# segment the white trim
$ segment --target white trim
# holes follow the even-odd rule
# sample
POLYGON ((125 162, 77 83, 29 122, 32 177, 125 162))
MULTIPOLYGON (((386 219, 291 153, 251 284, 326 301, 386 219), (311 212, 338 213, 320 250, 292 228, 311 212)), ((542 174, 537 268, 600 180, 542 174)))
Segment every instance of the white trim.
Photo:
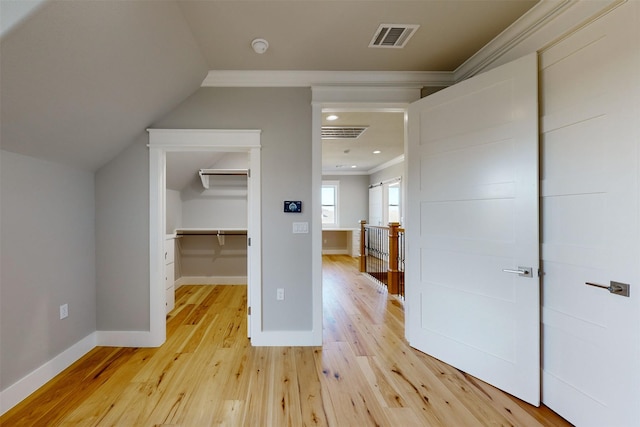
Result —
POLYGON ((518 20, 497 36, 483 47, 454 71, 455 82, 459 82, 474 75, 506 63, 533 52, 542 50, 571 31, 573 31, 623 3, 628 0, 591 0, 587 1, 573 0, 542 0, 518 20))
POLYGON ((322 103, 325 108, 338 108, 343 105, 352 108, 358 108, 362 111, 369 111, 367 107, 372 108, 382 108, 383 110, 404 108, 408 104, 420 99, 422 86, 402 86, 404 85, 380 87, 364 85, 342 86, 334 86, 319 85, 311 87, 313 103, 322 103))
POLYGON ((177 288, 184 285, 247 285, 247 276, 184 276, 175 281, 174 287, 177 288))
POLYGON ((322 172, 323 178, 327 176, 367 176, 371 173, 368 171, 347 171, 347 170, 339 172, 336 170, 337 171, 327 170, 322 170, 322 172))
POLYGON ((309 87, 321 85, 354 85, 387 86, 408 85, 420 87, 427 86, 447 86, 453 84, 453 72, 415 71, 301 71, 279 70, 210 70, 201 85, 203 87, 309 87))
MULTIPOLYGON (((312 315, 312 329, 309 335, 308 345, 317 346, 321 346, 323 341, 323 309, 322 286, 322 220, 313 220, 311 223, 311 235, 312 251, 311 255, 312 315)), ((321 198, 322 176, 322 140, 321 136, 322 118, 322 106, 318 103, 312 103, 312 120, 311 175, 312 194, 311 205, 312 212, 316 213, 320 213, 322 209, 321 198)))
POLYGON ((260 178, 261 176, 260 143, 261 130, 217 129, 148 129, 149 134, 150 188, 150 277, 149 287, 150 291, 150 332, 146 333, 150 338, 146 339, 143 335, 136 339, 161 345, 166 340, 166 335, 164 266, 163 247, 166 229, 166 203, 164 199, 166 186, 166 152, 192 151, 245 152, 249 153, 249 168, 251 172, 248 182, 248 237, 252 240, 248 250, 248 303, 252 310, 248 323, 248 336, 259 339, 262 332, 261 217, 260 213, 261 207, 260 178))
MULTIPOLYGON (((347 249, 323 249, 322 251, 323 255, 349 255, 350 251, 347 249)), ((325 229, 325 231, 331 231, 331 229, 325 229)))
MULTIPOLYGON (((159 347, 162 343, 158 343, 156 334, 151 333, 148 331, 95 331, 98 346, 113 347, 159 347)), ((164 295, 162 295, 163 299, 162 303, 162 307, 164 310, 164 295)), ((167 314, 163 310, 163 315, 167 314)))
POLYGON ((149 172, 150 176, 149 189, 150 200, 149 227, 150 250, 149 271, 149 328, 148 337, 140 336, 141 342, 151 342, 159 347, 166 339, 166 295, 164 270, 165 266, 164 253, 166 234, 166 154, 161 148, 151 147, 149 151, 149 172))
MULTIPOLYGON (((323 111, 348 111, 352 109, 362 111, 384 111, 405 112, 409 104, 420 99, 421 91, 414 88, 374 88, 366 86, 348 88, 330 87, 312 87, 312 189, 314 195, 311 208, 315 212, 321 212, 322 160, 322 143, 321 132, 323 111)), ((312 331, 313 339, 307 345, 322 345, 322 226, 321 221, 312 221, 311 225, 312 237, 312 293, 313 327, 312 331)), ((275 337, 273 341, 278 342, 275 337)))
POLYGON ((88 335, 67 349, 22 378, 4 390, 0 392, 0 415, 2 415, 26 398, 90 351, 97 346, 97 337, 95 332, 88 335))
POLYGON ((213 145, 218 151, 223 149, 226 151, 247 151, 248 148, 260 148, 260 140, 261 130, 221 129, 147 129, 150 135, 153 139, 153 147, 162 148, 166 151, 205 151, 210 150, 213 145))
POLYGON ((264 331, 258 336, 252 336, 251 341, 253 346, 279 347, 300 346, 322 346, 322 329, 320 328, 319 330, 315 329, 311 331, 306 330, 300 331, 264 331), (318 336, 320 337, 320 341, 318 341, 318 336))
POLYGON ((405 161, 404 154, 382 164, 371 169, 367 172, 367 175, 369 175, 387 168, 404 162, 404 159, 405 161))

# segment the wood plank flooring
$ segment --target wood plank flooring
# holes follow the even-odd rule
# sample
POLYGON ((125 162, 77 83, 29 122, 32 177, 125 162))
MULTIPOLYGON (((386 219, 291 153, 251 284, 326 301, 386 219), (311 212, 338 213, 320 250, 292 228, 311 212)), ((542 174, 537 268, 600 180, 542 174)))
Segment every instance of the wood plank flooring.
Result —
POLYGON ((246 286, 183 286, 176 292, 176 308, 168 315, 167 341, 160 349, 96 348, 20 404, 0 418, 1 426, 332 426, 570 426, 547 407, 535 408, 455 369, 409 347, 404 339, 403 305, 357 271, 356 260, 346 256, 326 256, 323 261, 324 347, 252 347, 246 336, 246 286))

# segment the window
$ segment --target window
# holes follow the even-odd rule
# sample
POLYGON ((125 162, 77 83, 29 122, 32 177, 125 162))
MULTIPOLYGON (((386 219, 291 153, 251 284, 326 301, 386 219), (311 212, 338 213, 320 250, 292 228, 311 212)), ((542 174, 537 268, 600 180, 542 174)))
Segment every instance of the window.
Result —
POLYGON ((322 206, 322 222, 323 226, 331 226, 338 227, 338 197, 339 181, 323 181, 322 188, 322 198, 321 202, 322 206))
POLYGON ((400 183, 396 182, 388 185, 388 223, 393 222, 401 223, 400 200, 400 183))

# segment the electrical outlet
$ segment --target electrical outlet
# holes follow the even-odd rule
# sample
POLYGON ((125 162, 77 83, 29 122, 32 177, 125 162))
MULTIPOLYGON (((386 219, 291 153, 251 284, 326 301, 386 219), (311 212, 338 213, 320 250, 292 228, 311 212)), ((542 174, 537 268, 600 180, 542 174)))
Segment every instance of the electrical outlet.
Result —
POLYGON ((284 300, 285 298, 284 288, 277 288, 276 296, 277 300, 284 300))
POLYGON ((60 306, 60 319, 63 319, 68 317, 68 304, 64 304, 60 306))

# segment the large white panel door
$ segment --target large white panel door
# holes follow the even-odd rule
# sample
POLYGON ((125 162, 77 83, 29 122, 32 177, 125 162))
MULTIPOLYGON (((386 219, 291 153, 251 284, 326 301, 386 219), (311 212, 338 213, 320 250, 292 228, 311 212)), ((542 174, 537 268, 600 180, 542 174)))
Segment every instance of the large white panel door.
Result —
POLYGON ((640 246, 639 211, 640 183, 640 3, 631 0, 542 52, 540 58, 542 130, 542 200, 543 326, 543 402, 577 426, 640 427, 640 246), (630 297, 623 297, 584 284, 590 281, 607 286, 611 280, 631 284, 630 297))
POLYGON ((408 191, 406 287, 407 338, 412 346, 535 405, 539 405, 540 387, 538 181, 537 56, 532 54, 438 92, 411 105, 408 114, 408 191), (502 270, 519 270, 521 266, 531 268, 529 275, 520 275, 502 270))

